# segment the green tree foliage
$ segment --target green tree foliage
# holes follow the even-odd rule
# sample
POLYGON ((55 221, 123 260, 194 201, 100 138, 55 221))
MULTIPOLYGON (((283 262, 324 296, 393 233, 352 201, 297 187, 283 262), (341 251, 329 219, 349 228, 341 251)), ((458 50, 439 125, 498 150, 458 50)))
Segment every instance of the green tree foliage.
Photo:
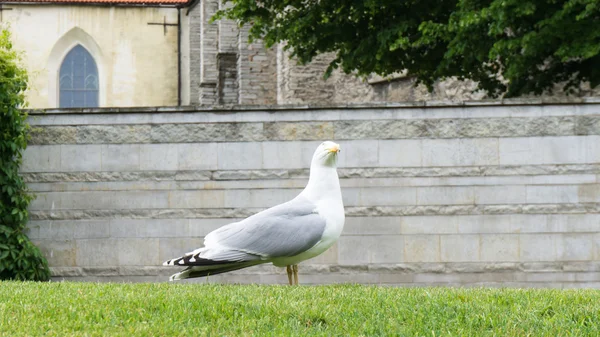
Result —
POLYGON ((550 91, 556 83, 564 84, 564 89, 571 92, 577 90, 583 82, 588 82, 594 87, 600 84, 600 0, 434 0, 412 1, 382 0, 260 0, 226 0, 231 6, 217 13, 216 19, 227 17, 251 26, 251 38, 263 38, 268 46, 281 41, 287 41, 286 48, 302 63, 307 63, 319 53, 334 52, 336 56, 327 70, 326 76, 338 67, 347 73, 356 71, 359 75, 378 74, 384 76, 400 71, 405 71, 430 88, 435 81, 451 77, 474 80, 492 97, 503 96, 508 97, 550 91))
POLYGON ((22 152, 26 147, 29 126, 26 121, 27 115, 22 109, 25 105, 25 97, 24 92, 27 87, 27 72, 19 66, 20 59, 18 53, 13 49, 10 37, 10 33, 4 29, 0 33, 0 280, 14 279, 21 280, 48 280, 50 275, 47 262, 37 247, 33 245, 24 232, 28 218, 27 208, 32 198, 22 178, 18 173, 22 158, 22 152))

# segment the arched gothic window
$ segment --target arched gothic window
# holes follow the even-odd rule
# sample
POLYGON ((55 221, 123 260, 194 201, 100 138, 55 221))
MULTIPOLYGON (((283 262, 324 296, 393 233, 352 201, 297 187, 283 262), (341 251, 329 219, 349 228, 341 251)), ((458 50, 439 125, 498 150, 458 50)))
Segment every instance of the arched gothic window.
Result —
POLYGON ((62 108, 75 107, 98 107, 99 82, 98 77, 98 70, 95 61, 88 51, 80 45, 76 45, 69 52, 64 59, 60 68, 59 77, 59 105, 62 108))

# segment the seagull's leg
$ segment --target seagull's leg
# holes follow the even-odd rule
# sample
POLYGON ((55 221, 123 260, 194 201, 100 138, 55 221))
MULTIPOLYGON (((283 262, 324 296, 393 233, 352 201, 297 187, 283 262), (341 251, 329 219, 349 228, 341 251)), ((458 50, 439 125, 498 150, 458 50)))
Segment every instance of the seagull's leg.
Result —
POLYGON ((289 284, 289 285, 293 285, 292 280, 292 266, 290 265, 289 264, 286 268, 289 284))
POLYGON ((293 270, 294 280, 294 284, 297 285, 298 285, 298 265, 296 264, 292 266, 293 270))

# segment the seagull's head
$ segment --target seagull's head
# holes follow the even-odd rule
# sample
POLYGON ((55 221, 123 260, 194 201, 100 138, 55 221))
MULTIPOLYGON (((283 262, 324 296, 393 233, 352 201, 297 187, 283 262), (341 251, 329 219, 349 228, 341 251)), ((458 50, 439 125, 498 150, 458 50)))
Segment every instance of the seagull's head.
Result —
POLYGON ((338 154, 340 151, 340 145, 336 143, 329 141, 325 141, 319 145, 314 154, 312 161, 312 165, 316 165, 335 168, 337 164, 338 154))

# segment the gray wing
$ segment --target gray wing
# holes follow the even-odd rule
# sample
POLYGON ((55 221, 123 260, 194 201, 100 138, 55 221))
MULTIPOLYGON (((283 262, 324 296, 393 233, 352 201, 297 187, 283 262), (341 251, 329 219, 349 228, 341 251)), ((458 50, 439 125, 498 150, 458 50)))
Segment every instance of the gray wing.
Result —
POLYGON ((326 220, 316 212, 316 206, 305 199, 297 198, 291 201, 266 210, 239 222, 230 224, 220 228, 208 234, 205 239, 206 248, 228 249, 268 258, 269 257, 284 257, 296 255, 309 249, 321 240, 326 224, 326 220))

